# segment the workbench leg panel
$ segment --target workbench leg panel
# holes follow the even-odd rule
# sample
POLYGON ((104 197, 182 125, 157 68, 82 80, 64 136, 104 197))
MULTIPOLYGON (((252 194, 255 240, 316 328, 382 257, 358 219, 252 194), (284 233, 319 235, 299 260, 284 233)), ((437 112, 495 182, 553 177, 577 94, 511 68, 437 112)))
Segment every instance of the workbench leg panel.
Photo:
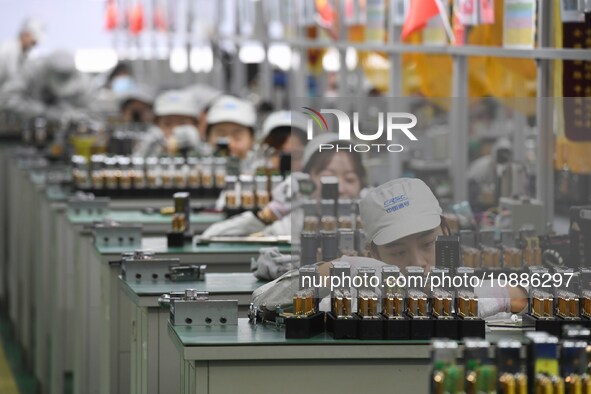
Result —
POLYGON ((307 387, 309 392, 328 394, 366 392, 370 387, 372 392, 381 393, 428 393, 428 360, 419 362, 406 359, 392 360, 314 360, 282 360, 210 361, 209 365, 196 368, 195 376, 199 378, 208 370, 208 390, 203 389, 203 381, 196 379, 198 385, 192 393, 225 394, 229 393, 256 394, 280 389, 281 394, 301 394, 307 387), (295 384, 301 378, 301 384, 295 384))
POLYGON ((158 315, 159 332, 158 335, 158 356, 156 360, 158 364, 159 384, 159 394, 174 393, 180 392, 180 384, 178 377, 180 373, 181 367, 177 349, 174 346, 168 335, 168 323, 170 312, 159 308, 148 308, 149 313, 158 315))

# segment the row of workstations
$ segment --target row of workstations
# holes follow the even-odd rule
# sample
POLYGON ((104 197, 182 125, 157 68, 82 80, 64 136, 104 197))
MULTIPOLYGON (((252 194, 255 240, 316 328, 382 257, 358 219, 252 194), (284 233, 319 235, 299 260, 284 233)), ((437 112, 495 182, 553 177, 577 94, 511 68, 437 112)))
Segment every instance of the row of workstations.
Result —
MULTIPOLYGON (((232 392, 255 393, 275 391, 298 393, 307 388, 315 392, 349 392, 371 388, 398 392, 427 391, 427 373, 430 360, 428 341, 377 341, 335 340, 325 335, 303 340, 287 340, 283 331, 272 326, 252 326, 245 317, 252 291, 262 284, 249 273, 251 258, 258 255, 260 244, 188 244, 179 248, 168 248, 165 233, 170 229, 171 217, 147 213, 141 208, 153 208, 170 204, 172 200, 118 199, 81 201, 65 191, 60 182, 64 169, 54 165, 43 165, 11 148, 3 151, 3 184, 1 221, 7 229, 0 244, 2 256, 2 298, 13 328, 13 334, 23 348, 27 365, 35 374, 42 393, 111 394, 142 393, 228 393, 232 392), (240 320, 237 327, 191 327, 170 325, 169 310, 159 307, 158 298, 163 294, 188 288, 208 291, 211 298, 238 300, 240 320), (121 254, 138 248, 186 263, 207 264, 205 281, 185 282, 125 281, 121 276, 121 254), (95 224, 109 218, 121 224, 114 231, 95 224)), ((192 227, 197 234, 222 217, 218 214, 201 213, 191 216, 192 227)))

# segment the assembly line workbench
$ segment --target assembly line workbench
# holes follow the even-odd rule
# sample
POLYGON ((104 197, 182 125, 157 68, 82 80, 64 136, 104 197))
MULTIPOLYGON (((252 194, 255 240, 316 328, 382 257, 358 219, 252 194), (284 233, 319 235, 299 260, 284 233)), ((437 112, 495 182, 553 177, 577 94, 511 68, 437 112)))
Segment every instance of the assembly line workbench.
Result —
MULTIPOLYGON (((6 168, 3 168, 2 175, 5 180, 2 196, 3 209, 1 215, 7 219, 3 221, 8 226, 0 246, 0 252, 6 257, 1 261, 7 261, 2 269, 5 273, 1 295, 4 300, 10 300, 8 307, 10 319, 14 326, 17 338, 24 348, 26 360, 29 364, 33 359, 33 344, 35 340, 34 321, 36 314, 31 305, 39 298, 44 300, 45 292, 41 292, 41 296, 37 297, 38 281, 33 277, 44 270, 38 266, 45 263, 49 253, 38 245, 44 242, 46 237, 53 237, 52 231, 61 231, 55 228, 47 231, 51 224, 46 220, 58 217, 49 213, 57 208, 60 214, 64 209, 71 192, 54 183, 55 175, 66 172, 64 165, 49 165, 37 168, 31 160, 17 158, 12 154, 5 157, 6 168), (46 193, 50 188, 52 193, 46 193)), ((151 218, 145 218, 138 212, 134 211, 129 217, 118 211, 135 207, 157 207, 172 204, 172 200, 140 199, 117 199, 111 201, 110 208, 113 212, 112 217, 125 223, 144 219, 160 231, 172 219, 155 215, 151 218)), ((221 215, 210 217, 205 214, 204 219, 196 218, 196 231, 202 231, 210 224, 220 219, 221 215)), ((55 240, 46 244, 52 246, 56 244, 55 240)), ((205 203, 212 202, 206 199, 205 203)))
MULTIPOLYGON (((101 297, 100 267, 96 264, 89 264, 94 248, 91 227, 93 223, 108 217, 122 224, 141 224, 143 235, 162 235, 171 228, 172 217, 158 214, 146 214, 139 211, 111 211, 104 217, 82 213, 77 215, 66 211, 58 217, 56 243, 58 250, 57 269, 52 272, 56 290, 60 298, 52 305, 58 309, 54 315, 62 317, 53 320, 52 343, 58 343, 57 352, 52 352, 52 382, 57 382, 56 392, 61 392, 64 371, 74 371, 74 388, 80 387, 80 392, 90 393, 100 386, 86 377, 98 374, 92 365, 89 345, 98 329, 92 322, 97 320, 89 318, 89 314, 95 313, 99 318, 101 297), (63 349, 68 356, 73 353, 74 357, 65 357, 59 349, 63 349), (67 332, 69 328, 73 332, 67 332)), ((198 233, 224 217, 220 214, 206 213, 191 215, 194 230, 198 233)), ((126 247, 125 252, 133 251, 126 247)), ((93 363, 98 364, 98 360, 93 363)))
MULTIPOLYGON (((13 321, 18 329, 20 341, 28 352, 32 350, 35 374, 43 387, 52 386, 51 392, 63 392, 63 372, 72 366, 72 348, 86 332, 78 330, 80 325, 86 325, 87 319, 77 319, 85 313, 86 289, 83 284, 92 280, 85 273, 86 265, 75 263, 87 259, 88 254, 79 252, 92 243, 89 226, 105 217, 81 214, 75 215, 67 211, 67 193, 57 185, 47 185, 39 175, 32 173, 30 184, 25 183, 24 187, 33 185, 32 190, 25 189, 23 196, 30 199, 31 209, 21 211, 23 215, 39 212, 21 223, 23 236, 14 238, 21 243, 14 249, 21 252, 12 259, 21 263, 12 271, 20 275, 18 281, 14 281, 10 298, 13 302, 13 321), (77 341, 72 341, 72 333, 67 333, 67 326, 75 332, 77 341), (24 245, 22 237, 33 242, 24 245), (48 321, 52 324, 34 324, 48 321), (72 286, 82 286, 79 290, 72 286), (81 314, 73 313, 74 309, 81 314)), ((145 234, 163 234, 170 226, 172 217, 155 214, 147 214, 137 210, 114 210, 106 216, 122 224, 141 224, 145 234)), ((204 213, 191 216, 197 233, 223 218, 222 214, 204 213)))
POLYGON ((176 393, 180 391, 179 378, 181 370, 181 365, 175 349, 167 334, 167 326, 169 315, 169 309, 160 307, 157 300, 162 294, 177 291, 183 291, 190 288, 200 291, 208 291, 210 299, 229 299, 238 301, 239 311, 239 316, 246 317, 252 294, 254 290, 265 283, 256 279, 251 273, 208 273, 204 281, 190 282, 138 282, 134 280, 127 282, 120 279, 120 285, 123 292, 131 302, 131 318, 127 320, 131 328, 131 351, 130 355, 131 363, 131 393, 142 394, 159 394, 176 393))
MULTIPOLYGON (((85 258, 76 251, 81 244, 90 241, 88 227, 94 222, 101 221, 103 217, 84 214, 74 215, 66 211, 69 193, 58 185, 39 182, 40 177, 31 176, 32 181, 38 180, 40 197, 36 203, 39 208, 38 225, 29 230, 34 237, 33 255, 30 262, 33 273, 34 304, 29 306, 32 310, 32 318, 34 322, 45 322, 51 320, 50 309, 59 307, 51 302, 57 289, 64 290, 64 288, 55 286, 51 278, 63 278, 61 271, 50 270, 50 267, 65 268, 75 265, 74 257, 85 258), (73 245, 68 244, 74 238, 73 245)), ((33 357, 35 374, 44 388, 50 382, 49 373, 51 341, 50 332, 60 335, 60 330, 51 330, 52 325, 42 324, 32 324, 34 331, 32 340, 35 344, 33 357)), ((170 226, 172 216, 163 216, 158 213, 147 214, 137 210, 117 210, 109 212, 108 217, 122 224, 142 224, 144 234, 163 234, 170 226)), ((220 214, 204 213, 191 216, 197 234, 224 216, 220 214)), ((62 349, 56 345, 53 359, 63 357, 62 349)), ((82 265, 80 271, 76 271, 76 278, 85 278, 83 271, 86 266, 82 265)), ((76 303, 82 305, 83 298, 75 297, 76 303)), ((54 373, 61 374, 62 368, 55 368, 54 373)), ((74 325, 84 324, 84 321, 75 320, 74 325)), ((59 384, 59 375, 51 380, 59 384)), ((30 286, 28 282, 23 282, 26 287, 30 286)), ((75 284, 82 283, 76 279, 75 284)))
MULTIPOLYGON (((264 392, 280 392, 284 394, 299 394, 309 392, 330 394, 360 392, 367 392, 369 386, 374 392, 425 393, 429 391, 430 357, 430 341, 340 340, 336 340, 325 333, 309 339, 286 339, 284 330, 275 328, 272 324, 252 326, 247 319, 239 319, 237 326, 211 327, 168 326, 169 336, 176 349, 181 363, 180 386, 182 394, 219 394, 239 392, 243 394, 256 394, 264 392)), ((523 331, 516 330, 511 332, 487 333, 487 339, 493 343, 503 338, 523 339, 523 331)))
MULTIPOLYGON (((104 247, 98 248, 93 245, 88 267, 92 271, 86 276, 93 278, 100 277, 100 297, 88 297, 90 301, 89 312, 89 328, 100 327, 100 343, 92 342, 96 337, 90 332, 91 348, 87 354, 100 354, 100 369, 88 368, 88 375, 97 381, 95 387, 91 384, 87 393, 121 394, 128 393, 130 388, 130 373, 131 331, 128 323, 131 312, 131 303, 120 289, 120 253, 130 251, 119 247, 104 247), (99 369, 101 377, 95 376, 99 369), (95 390, 100 385, 100 391, 95 390)), ((225 273, 250 272, 250 259, 258 257, 260 248, 269 245, 257 244, 233 244, 215 243, 203 245, 187 244, 183 247, 168 249, 165 237, 148 237, 142 239, 142 249, 153 251, 157 257, 177 258, 183 263, 208 264, 207 273, 225 273)), ((278 248, 282 253, 291 253, 291 245, 284 244, 278 248)), ((89 363, 94 363, 96 358, 88 357, 89 363)), ((92 295, 98 290, 90 290, 92 295)), ((86 354, 81 350, 80 354, 86 354)))

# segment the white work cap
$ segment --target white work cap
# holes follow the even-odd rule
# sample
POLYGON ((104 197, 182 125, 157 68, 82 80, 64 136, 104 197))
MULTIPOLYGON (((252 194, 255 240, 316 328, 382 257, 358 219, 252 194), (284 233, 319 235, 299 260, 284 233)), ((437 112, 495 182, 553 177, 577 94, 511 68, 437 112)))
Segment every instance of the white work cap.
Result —
POLYGON ((442 210, 437 199, 428 186, 420 179, 400 178, 388 182, 370 191, 360 202, 360 215, 369 242, 373 242, 377 245, 385 245, 410 235, 434 229, 441 224, 441 218, 442 210))
POLYGON ((204 84, 196 84, 186 88, 185 91, 189 93, 192 97, 196 105, 199 112, 201 112, 207 107, 211 105, 214 100, 223 95, 222 91, 208 85, 204 84))
POLYGON ((216 100, 209 110, 207 116, 207 124, 210 125, 226 122, 235 123, 247 127, 255 128, 256 123, 256 112, 254 107, 250 102, 231 96, 223 96, 216 100))
POLYGON ((305 133, 307 129, 307 122, 308 118, 300 112, 294 111, 281 110, 281 111, 272 112, 265 120, 262 127, 261 139, 263 140, 275 129, 281 127, 289 127, 298 129, 305 133))
POLYGON ((319 149, 321 145, 326 144, 335 144, 339 142, 338 133, 326 132, 318 135, 308 142, 304 150, 302 158, 302 168, 306 168, 309 162, 314 155, 318 153, 319 155, 319 149))
POLYGON ((127 90, 116 95, 118 102, 120 106, 131 100, 139 101, 143 103, 150 104, 154 104, 154 93, 150 87, 143 85, 135 85, 128 90, 127 90))
POLYGON ((197 118, 199 113, 197 108, 189 93, 184 91, 176 90, 170 90, 162 94, 156 99, 154 107, 154 113, 156 116, 181 115, 197 118))
POLYGON ((41 42, 43 40, 45 31, 44 26, 38 19, 34 18, 28 18, 23 21, 21 26, 20 33, 29 33, 37 43, 41 42))

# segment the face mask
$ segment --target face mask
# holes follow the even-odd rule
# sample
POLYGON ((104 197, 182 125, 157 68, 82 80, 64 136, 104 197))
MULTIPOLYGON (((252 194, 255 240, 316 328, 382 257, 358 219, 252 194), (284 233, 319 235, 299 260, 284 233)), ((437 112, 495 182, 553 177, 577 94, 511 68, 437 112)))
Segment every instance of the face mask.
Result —
POLYGON ((123 76, 119 76, 114 78, 111 83, 111 88, 113 92, 118 93, 124 93, 129 91, 135 86, 135 82, 134 81, 130 76, 125 75, 123 76))

